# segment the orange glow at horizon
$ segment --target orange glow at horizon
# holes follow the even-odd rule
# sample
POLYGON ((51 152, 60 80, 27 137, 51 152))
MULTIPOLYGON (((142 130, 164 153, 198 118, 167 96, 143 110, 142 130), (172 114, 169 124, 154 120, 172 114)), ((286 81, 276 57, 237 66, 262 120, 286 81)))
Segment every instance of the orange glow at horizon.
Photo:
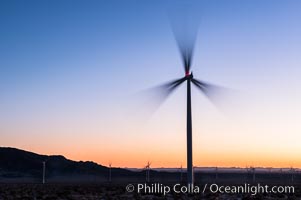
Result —
MULTIPOLYGON (((111 162, 114 167, 129 168, 142 168, 146 165, 147 161, 151 162, 153 167, 157 168, 161 167, 166 168, 174 168, 182 166, 186 168, 186 152, 179 154, 156 154, 149 158, 145 156, 145 154, 136 152, 136 153, 124 150, 124 152, 112 152, 110 153, 106 151, 101 153, 95 151, 63 152, 62 155, 71 160, 80 161, 92 161, 104 166, 107 166, 111 162)), ((261 167, 284 168, 288 168, 292 167, 297 168, 301 168, 301 159, 296 154, 289 157, 282 155, 277 156, 275 155, 261 154, 263 155, 253 154, 234 153, 231 155, 224 153, 225 154, 209 153, 197 154, 195 153, 194 166, 199 167, 239 167, 243 168, 248 167, 261 167)), ((50 155, 58 155, 57 151, 39 151, 34 148, 27 148, 26 150, 41 154, 50 155)))

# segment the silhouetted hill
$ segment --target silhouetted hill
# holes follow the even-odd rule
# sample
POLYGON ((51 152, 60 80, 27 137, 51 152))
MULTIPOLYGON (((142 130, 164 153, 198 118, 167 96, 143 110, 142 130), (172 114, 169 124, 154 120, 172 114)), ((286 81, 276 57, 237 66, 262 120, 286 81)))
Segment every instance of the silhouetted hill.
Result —
MULTIPOLYGON (((78 162, 67 159, 63 156, 59 155, 53 155, 49 156, 45 155, 41 155, 34 153, 14 148, 4 147, 0 147, 0 177, 10 178, 27 177, 36 178, 40 178, 42 173, 43 166, 43 162, 46 162, 46 174, 48 178, 55 177, 68 177, 72 178, 79 177, 97 176, 106 179, 108 175, 108 168, 106 167, 90 161, 85 162, 81 161, 78 162)), ((119 168, 113 168, 112 170, 116 175, 121 174, 130 174, 134 172, 119 168)))

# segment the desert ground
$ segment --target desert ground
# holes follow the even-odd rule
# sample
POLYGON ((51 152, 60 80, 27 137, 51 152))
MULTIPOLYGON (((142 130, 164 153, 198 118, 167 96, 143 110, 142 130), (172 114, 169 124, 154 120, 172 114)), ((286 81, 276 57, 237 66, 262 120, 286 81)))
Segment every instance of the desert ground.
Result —
POLYGON ((213 193, 197 194, 192 195, 190 194, 177 194, 173 193, 163 196, 161 193, 160 195, 146 194, 128 193, 125 189, 125 185, 97 184, 64 184, 60 183, 61 184, 0 184, 0 200, 103 200, 110 199, 114 200, 125 199, 139 199, 143 200, 160 199, 164 200, 167 199, 214 199, 219 199, 223 200, 230 199, 259 199, 257 200, 264 199, 301 199, 301 193, 300 186, 298 187, 294 194, 272 194, 274 195, 266 194, 258 194, 254 196, 247 194, 211 194, 213 193))
MULTIPOLYGON (((207 191, 194 194, 183 193, 179 194, 172 192, 165 195, 152 193, 153 194, 137 193, 137 191, 129 192, 125 189, 128 184, 136 184, 146 182, 143 175, 136 178, 140 181, 135 182, 133 177, 127 181, 124 177, 122 180, 117 177, 112 176, 112 182, 104 181, 104 180, 92 182, 55 182, 59 179, 50 179, 44 185, 36 180, 34 184, 31 180, 25 180, 18 183, 12 180, 8 183, 7 181, 0 183, 0 200, 86 200, 127 199, 143 199, 147 200, 156 199, 168 200, 177 199, 219 199, 223 200, 240 199, 293 199, 301 199, 301 187, 299 174, 294 176, 294 180, 291 179, 291 175, 289 174, 282 175, 277 173, 271 174, 261 173, 263 174, 256 174, 254 183, 253 174, 235 173, 221 173, 217 174, 213 173, 205 173, 201 174, 196 174, 195 179, 200 181, 195 184, 203 187, 205 183, 210 184, 215 183, 221 185, 239 185, 243 183, 256 184, 260 183, 262 185, 266 184, 280 186, 294 186, 295 190, 293 194, 284 193, 272 194, 261 194, 251 195, 250 193, 244 194, 233 194, 213 193, 207 190, 207 191)), ((171 182, 167 179, 159 178, 159 174, 154 173, 150 173, 150 180, 149 185, 162 182, 166 185, 172 185, 176 183, 176 179, 180 175, 176 173, 171 173, 174 177, 171 182)), ((185 180, 183 180, 182 185, 185 185, 185 180)))

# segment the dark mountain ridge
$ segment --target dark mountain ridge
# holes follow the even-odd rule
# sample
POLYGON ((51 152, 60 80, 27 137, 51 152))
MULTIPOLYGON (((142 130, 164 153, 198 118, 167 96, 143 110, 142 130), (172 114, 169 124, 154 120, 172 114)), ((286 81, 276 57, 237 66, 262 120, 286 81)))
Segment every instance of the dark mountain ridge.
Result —
MULTIPOLYGON (((9 178, 25 177, 40 178, 43 170, 43 162, 46 162, 46 173, 47 177, 58 177, 91 176, 96 176, 106 178, 108 174, 109 169, 106 167, 90 161, 80 161, 78 162, 67 159, 63 156, 59 155, 42 155, 18 149, 14 148, 6 147, 0 147, 0 177, 4 177, 9 178)), ((121 174, 130 174, 134 172, 128 170, 119 168, 112 168, 112 172, 116 175, 121 174)))

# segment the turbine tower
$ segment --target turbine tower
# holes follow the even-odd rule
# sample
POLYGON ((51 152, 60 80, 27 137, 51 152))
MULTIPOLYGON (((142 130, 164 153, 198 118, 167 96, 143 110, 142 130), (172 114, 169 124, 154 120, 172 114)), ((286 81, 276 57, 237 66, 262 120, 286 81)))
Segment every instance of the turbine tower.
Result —
POLYGON ((111 175, 112 163, 110 161, 109 166, 109 182, 111 182, 111 175))
POLYGON ((250 169, 251 173, 252 171, 252 176, 253 178, 252 177, 253 183, 255 183, 256 177, 256 168, 251 166, 250 169))
POLYGON ((45 175, 46 165, 46 161, 41 162, 43 163, 43 170, 42 179, 42 183, 45 184, 45 175))
POLYGON ((218 180, 218 167, 215 167, 215 182, 219 181, 218 180))
POLYGON ((294 178, 295 170, 292 166, 290 170, 291 172, 291 182, 293 183, 294 182, 294 178))
POLYGON ((146 182, 149 182, 150 180, 150 168, 151 162, 148 161, 146 167, 145 165, 146 173, 146 182))
POLYGON ((182 184, 183 176, 183 168, 181 164, 180 169, 180 181, 182 184))

